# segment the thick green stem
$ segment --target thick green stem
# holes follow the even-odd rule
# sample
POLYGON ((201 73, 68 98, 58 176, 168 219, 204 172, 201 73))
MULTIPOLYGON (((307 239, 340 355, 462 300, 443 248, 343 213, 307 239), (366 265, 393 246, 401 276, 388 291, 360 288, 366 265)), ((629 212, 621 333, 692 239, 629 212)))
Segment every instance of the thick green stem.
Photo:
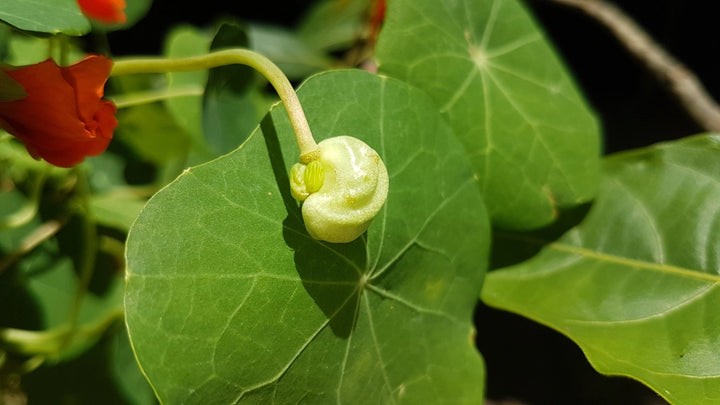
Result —
POLYGON ((317 144, 312 136, 307 120, 297 96, 290 82, 279 68, 263 55, 246 49, 229 49, 192 57, 180 58, 137 58, 115 61, 111 74, 113 76, 128 74, 147 73, 160 73, 199 70, 203 70, 226 65, 235 64, 247 65, 253 68, 263 75, 275 89, 284 105, 291 121, 299 148, 301 161, 308 162, 317 158, 318 152, 317 144))

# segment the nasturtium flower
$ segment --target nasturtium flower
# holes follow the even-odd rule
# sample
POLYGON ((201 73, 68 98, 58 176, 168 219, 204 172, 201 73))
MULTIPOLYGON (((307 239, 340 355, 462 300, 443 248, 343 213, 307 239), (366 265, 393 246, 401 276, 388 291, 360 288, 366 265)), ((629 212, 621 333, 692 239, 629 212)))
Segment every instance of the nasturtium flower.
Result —
POLYGON ((126 6, 125 0, 77 0, 80 8, 85 15, 90 18, 106 24, 121 23, 126 22, 126 16, 124 11, 126 6))
POLYGON ((20 67, 11 67, 0 65, 0 69, 24 88, 26 95, 22 99, 0 102, 0 127, 16 137, 24 143, 29 153, 36 159, 42 158, 54 165, 62 167, 71 167, 83 161, 86 156, 95 156, 105 151, 111 140, 118 123, 115 117, 116 107, 111 101, 101 99, 104 93, 104 86, 112 67, 112 60, 99 55, 91 55, 70 66, 60 67, 53 60, 49 59, 37 64, 20 67))

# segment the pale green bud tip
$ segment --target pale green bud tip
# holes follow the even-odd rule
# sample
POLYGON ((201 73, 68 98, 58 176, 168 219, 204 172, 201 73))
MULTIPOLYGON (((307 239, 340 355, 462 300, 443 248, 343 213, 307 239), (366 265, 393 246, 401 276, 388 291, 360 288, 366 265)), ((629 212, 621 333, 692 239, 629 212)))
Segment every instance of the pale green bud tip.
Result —
POLYGON ((389 178, 384 164, 377 152, 358 139, 347 136, 340 136, 324 140, 318 144, 319 157, 306 165, 298 163, 292 167, 290 175, 291 191, 294 198, 299 201, 303 201, 302 213, 306 228, 313 238, 335 243, 351 242, 365 232, 386 201, 388 192, 389 178))

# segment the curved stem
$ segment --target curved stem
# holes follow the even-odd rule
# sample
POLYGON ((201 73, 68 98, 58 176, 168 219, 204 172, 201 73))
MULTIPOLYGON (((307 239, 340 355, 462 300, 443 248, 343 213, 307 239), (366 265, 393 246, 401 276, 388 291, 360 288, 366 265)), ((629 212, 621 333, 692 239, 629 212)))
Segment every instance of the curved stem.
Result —
POLYGON ((262 74, 275 89, 284 105, 294 130, 300 151, 301 161, 308 162, 317 158, 318 150, 299 100, 290 82, 280 69, 267 58, 259 53, 245 49, 228 49, 197 56, 171 59, 165 58, 136 58, 116 61, 111 72, 111 76, 141 73, 160 73, 199 70, 203 70, 226 65, 237 64, 250 66, 262 74))

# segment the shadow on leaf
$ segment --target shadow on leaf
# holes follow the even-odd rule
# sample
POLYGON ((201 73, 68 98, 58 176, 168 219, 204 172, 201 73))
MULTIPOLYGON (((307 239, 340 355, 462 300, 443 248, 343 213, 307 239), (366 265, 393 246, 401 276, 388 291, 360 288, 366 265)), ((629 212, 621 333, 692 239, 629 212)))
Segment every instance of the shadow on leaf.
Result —
POLYGON ((557 240, 574 227, 582 222, 592 205, 591 203, 586 203, 560 211, 558 219, 553 223, 543 228, 535 230, 522 232, 493 229, 493 237, 490 270, 494 270, 514 265, 530 259, 536 255, 548 244, 557 240))
POLYGON ((366 266, 366 246, 363 237, 350 243, 344 244, 332 244, 315 240, 309 236, 304 226, 300 207, 291 195, 289 186, 288 165, 293 165, 293 160, 286 164, 279 142, 277 132, 271 115, 267 115, 260 124, 269 154, 275 178, 288 214, 283 223, 283 236, 286 243, 294 252, 294 260, 296 269, 305 289, 328 319, 330 327, 336 336, 347 339, 354 326, 358 309, 361 279, 366 266))

